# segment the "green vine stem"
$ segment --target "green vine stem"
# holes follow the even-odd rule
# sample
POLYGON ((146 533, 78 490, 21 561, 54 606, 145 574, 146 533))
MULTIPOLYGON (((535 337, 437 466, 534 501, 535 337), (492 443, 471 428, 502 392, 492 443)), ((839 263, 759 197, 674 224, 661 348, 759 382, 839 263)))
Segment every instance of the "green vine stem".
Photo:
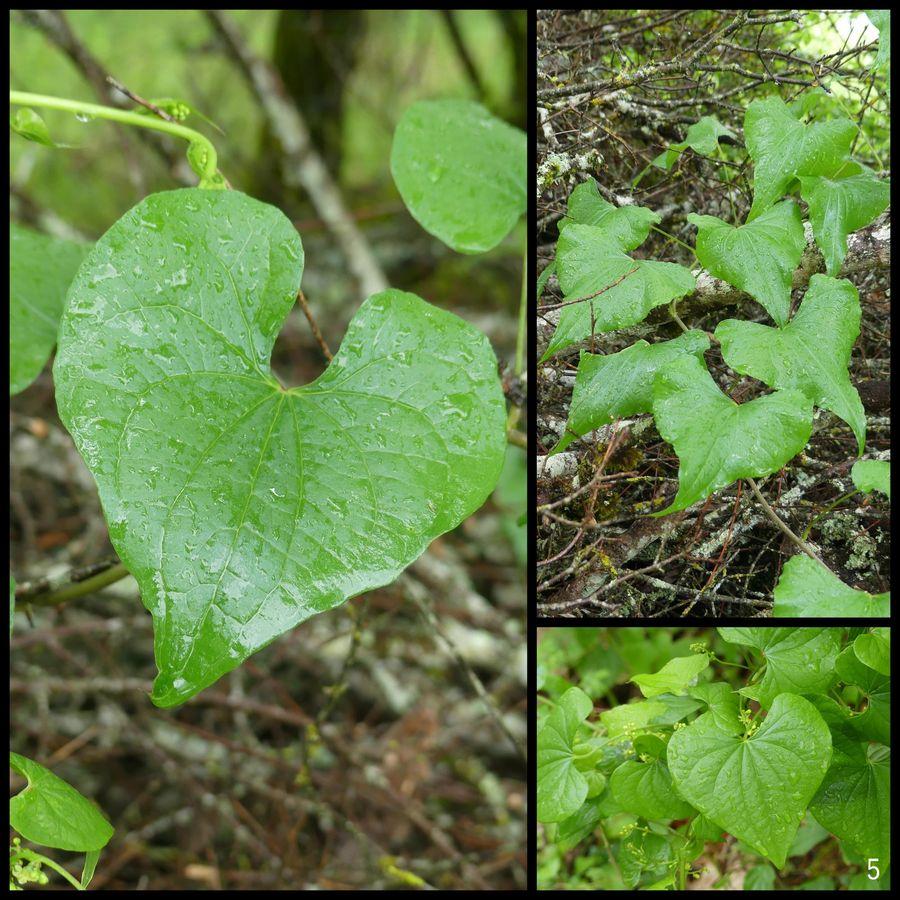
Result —
POLYGON ((217 168, 217 154, 213 145, 205 135, 184 125, 139 113, 96 104, 51 96, 10 90, 10 105, 52 109, 89 117, 103 119, 127 125, 159 131, 188 141, 188 162, 200 178, 200 187, 207 188, 224 187, 224 180, 217 168))
POLYGON ((516 376, 521 376, 525 368, 525 346, 527 334, 527 290, 528 268, 528 253, 527 246, 523 257, 522 280, 521 284, 520 301, 518 325, 514 372, 516 376))
POLYGON ((36 862, 42 865, 48 866, 66 879, 75 889, 80 891, 85 890, 84 886, 60 865, 53 860, 41 854, 24 847, 18 847, 14 849, 11 847, 10 862, 11 870, 16 861, 21 860, 26 860, 29 862, 36 862))

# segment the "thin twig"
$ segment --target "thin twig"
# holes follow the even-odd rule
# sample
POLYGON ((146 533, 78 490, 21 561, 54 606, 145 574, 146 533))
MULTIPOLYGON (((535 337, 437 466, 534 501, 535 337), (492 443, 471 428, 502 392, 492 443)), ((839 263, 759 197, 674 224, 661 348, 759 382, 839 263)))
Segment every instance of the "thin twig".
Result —
POLYGON ((173 123, 177 121, 174 117, 151 102, 133 92, 117 79, 110 75, 106 75, 106 81, 116 89, 128 97, 136 103, 146 108, 162 119, 173 123))
POLYGON ((605 293, 615 287, 632 274, 638 270, 639 266, 635 266, 626 272, 609 285, 589 295, 555 304, 545 305, 541 307, 540 312, 541 314, 579 303, 591 300, 605 293))
POLYGON ((59 576, 51 578, 45 577, 17 585, 15 592, 16 601, 37 606, 54 606, 95 592, 126 577, 130 574, 123 564, 114 558, 90 566, 71 569, 59 576))
POLYGON ((298 291, 297 299, 306 317, 312 332, 323 354, 329 362, 333 359, 333 355, 318 326, 302 290, 298 291))
POLYGON ((796 546, 813 559, 824 565, 821 559, 812 546, 793 532, 789 527, 778 515, 761 493, 755 480, 751 478, 745 479, 768 517, 784 535, 790 539, 796 546))
POLYGON ((459 667, 465 674, 475 692, 483 702, 488 712, 500 731, 505 735, 523 761, 527 758, 524 746, 509 729, 494 701, 473 669, 463 657, 454 643, 442 628, 433 610, 426 600, 427 592, 423 585, 407 575, 401 576, 408 594, 416 604, 429 627, 437 634, 459 667))

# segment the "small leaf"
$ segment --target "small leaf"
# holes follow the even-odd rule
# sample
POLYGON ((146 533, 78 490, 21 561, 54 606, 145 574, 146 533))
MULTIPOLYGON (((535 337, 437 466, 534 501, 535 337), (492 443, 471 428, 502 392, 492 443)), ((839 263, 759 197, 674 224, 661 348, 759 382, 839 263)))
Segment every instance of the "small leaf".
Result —
POLYGON ((93 850, 86 853, 81 879, 81 886, 86 889, 93 878, 100 855, 100 850, 93 850))
POLYGON ((772 612, 773 617, 839 617, 844 618, 885 617, 890 615, 890 593, 874 595, 847 586, 825 566, 804 554, 799 554, 786 562, 774 593, 774 604, 772 612))
POLYGON ((97 807, 71 786, 48 769, 21 755, 10 752, 10 768, 27 779, 28 784, 24 790, 10 799, 10 826, 29 841, 48 847, 80 852, 98 851, 108 843, 115 831, 97 807))
POLYGON ((10 114, 10 126, 13 131, 28 140, 49 147, 59 149, 68 149, 71 145, 56 143, 50 136, 49 129, 41 116, 32 109, 24 107, 20 107, 10 114))
POLYGON ((867 10, 866 14, 870 21, 879 30, 879 43, 878 52, 872 68, 878 68, 890 62, 890 9, 880 9, 878 10, 867 10))
POLYGON ((361 593, 392 581, 437 538, 480 507, 497 484, 506 449, 506 411, 494 354, 485 336, 460 318, 399 290, 372 295, 357 311, 333 360, 319 379, 299 387, 285 389, 270 371, 271 348, 295 300, 304 262, 298 233, 281 211, 234 191, 189 189, 150 195, 111 227, 85 261, 69 292, 54 370, 58 411, 97 482, 112 544, 140 587, 142 601, 153 616, 158 674, 152 699, 160 707, 182 703, 292 627, 361 593))
POLYGON ((890 628, 876 628, 871 632, 857 636, 853 643, 855 653, 860 662, 882 675, 890 676, 890 628))
POLYGON ((890 205, 890 184, 869 171, 842 178, 830 178, 822 176, 800 176, 801 196, 808 204, 809 216, 816 242, 825 258, 828 275, 838 275, 847 251, 847 236, 874 221, 890 205))
POLYGON ((653 413, 660 435, 673 446, 679 459, 679 491, 669 508, 652 515, 665 515, 683 509, 742 478, 759 477, 777 471, 805 447, 812 430, 812 404, 800 391, 784 390, 738 405, 719 390, 703 363, 692 355, 682 355, 658 371, 654 383, 653 413))
POLYGON ((639 324, 654 308, 693 292, 696 281, 686 268, 673 263, 633 259, 611 242, 610 234, 601 227, 573 224, 563 231, 557 245, 557 276, 566 301, 583 300, 562 308, 559 324, 541 361, 545 361, 561 349, 591 336, 592 308, 595 334, 639 324))
MULTIPOLYGON (((180 99, 168 98, 153 98, 149 101, 158 108, 167 113, 179 122, 187 120, 192 114, 213 128, 224 137, 225 133, 221 127, 184 100, 180 99)), ((154 112, 147 107, 138 105, 133 111, 139 114, 154 116, 154 112)))
POLYGON ((746 110, 744 124, 746 146, 755 164, 754 181, 754 200, 746 221, 751 221, 777 202, 788 189, 794 178, 801 175, 832 175, 848 154, 858 126, 846 118, 805 125, 798 121, 779 97, 771 97, 752 101, 746 110))
POLYGON ((472 254, 489 251, 506 237, 527 208, 527 145, 525 133, 495 117, 481 105, 473 102, 446 99, 414 103, 406 109, 395 131, 390 162, 393 178, 407 209, 423 228, 458 252, 472 254))
POLYGON ((569 197, 567 205, 567 215, 558 222, 558 229, 561 234, 570 224, 578 224, 595 226, 601 229, 610 245, 624 251, 633 250, 646 240, 652 226, 660 221, 660 216, 648 208, 632 205, 616 207, 601 196, 596 181, 591 179, 576 186, 569 197))
POLYGON ((611 738, 619 737, 632 729, 644 728, 651 724, 653 720, 665 712, 665 704, 656 700, 624 704, 613 707, 600 713, 600 721, 606 728, 608 733, 611 738))
POLYGON ((692 354, 700 358, 709 347, 709 339, 705 332, 693 330, 672 340, 651 345, 642 340, 617 353, 606 355, 597 355, 583 352, 580 358, 565 433, 550 454, 559 453, 576 439, 603 425, 623 417, 652 412, 652 390, 654 377, 657 371, 681 354, 692 354))
POLYGON ((709 156, 714 153, 721 137, 735 137, 731 129, 719 122, 715 116, 703 116, 699 121, 690 125, 683 141, 672 145, 652 161, 652 165, 665 170, 669 170, 684 150, 691 149, 702 156, 709 156))
POLYGON ((593 707, 592 700, 579 688, 573 687, 562 696, 540 730, 537 745, 538 754, 537 777, 537 817, 540 822, 562 822, 576 811, 586 799, 588 791, 588 782, 584 774, 575 766, 575 737, 580 725, 590 713, 593 707))
POLYGON ((768 709, 779 694, 786 691, 798 693, 825 693, 835 680, 835 661, 840 650, 841 628, 770 628, 754 627, 748 628, 722 627, 717 630, 725 641, 753 647, 761 651, 766 661, 762 679, 755 685, 741 689, 740 693, 757 700, 764 709, 768 709))
POLYGON ((12 222, 10 226, 10 283, 9 330, 10 352, 10 395, 20 392, 30 385, 42 370, 56 342, 58 326, 68 288, 89 247, 40 234, 12 222))
POLYGON ((671 775, 665 762, 656 759, 646 763, 635 760, 625 761, 613 772, 610 781, 610 790, 614 799, 624 811, 630 812, 649 820, 668 821, 693 815, 695 811, 691 805, 681 798, 674 786, 671 775))
POLYGON ((654 758, 663 758, 666 752, 667 742, 658 735, 653 733, 643 733, 635 736, 632 741, 632 746, 635 753, 639 755, 645 754, 654 758))
POLYGON ((851 478, 857 489, 865 493, 877 490, 883 493, 890 499, 890 462, 875 460, 858 460, 851 469, 851 478))
POLYGON ((858 452, 862 453, 865 443, 866 423, 865 412, 857 391, 850 381, 849 368, 851 350, 859 334, 861 314, 857 290, 849 281, 818 274, 812 276, 809 288, 797 313, 787 325, 778 329, 756 323, 731 319, 721 322, 715 331, 725 361, 734 370, 758 379, 773 388, 800 390, 817 406, 829 410, 849 424, 857 439, 858 452))
POLYGON ((740 711, 740 695, 728 684, 721 682, 715 682, 695 685, 687 690, 690 696, 700 700, 707 704, 709 713, 715 718, 720 728, 728 730, 736 727, 739 732, 741 728, 737 722, 737 718, 740 711))
POLYGON ((747 871, 743 883, 743 890, 747 891, 760 890, 771 891, 775 890, 776 871, 769 865, 756 865, 747 871))
POLYGON ((786 199, 744 226, 733 227, 713 216, 688 214, 687 221, 698 227, 696 250, 698 260, 710 273, 749 294, 761 304, 780 326, 787 322, 790 305, 792 278, 806 246, 800 210, 795 202, 786 199))
POLYGON ((689 685, 696 680, 697 676, 709 666, 709 657, 705 654, 695 654, 691 656, 679 657, 670 660, 655 674, 641 674, 633 676, 630 681, 637 684, 643 695, 648 698, 652 698, 664 693, 682 694, 689 685))
POLYGON ((539 301, 545 289, 551 275, 554 274, 556 266, 555 260, 552 260, 542 271, 538 277, 537 281, 535 302, 539 301))
POLYGON ((807 116, 814 118, 845 118, 846 114, 841 108, 840 104, 833 93, 829 93, 820 87, 816 87, 801 94, 787 106, 793 116, 801 120, 807 116))
POLYGON ((828 727, 813 705, 801 696, 785 692, 775 699, 759 730, 746 739, 732 729, 722 729, 713 715, 705 714, 686 727, 676 731, 669 742, 668 763, 676 788, 683 797, 706 816, 781 868, 807 806, 825 776, 831 757, 831 737, 828 727))

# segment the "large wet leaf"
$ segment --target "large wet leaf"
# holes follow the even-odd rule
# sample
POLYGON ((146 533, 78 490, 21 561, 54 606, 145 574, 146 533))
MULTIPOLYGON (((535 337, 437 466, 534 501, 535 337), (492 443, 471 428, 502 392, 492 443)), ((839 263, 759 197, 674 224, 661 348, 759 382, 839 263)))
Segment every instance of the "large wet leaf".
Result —
POLYGON ((667 764, 658 758, 647 762, 632 760, 624 762, 611 774, 609 787, 614 799, 624 811, 633 813, 649 820, 670 820, 692 816, 696 810, 676 792, 667 764))
POLYGON ((607 201, 600 195, 597 183, 593 178, 576 186, 568 198, 566 215, 558 223, 558 231, 563 232, 570 224, 579 224, 595 226, 602 229, 609 243, 621 250, 628 251, 635 249, 646 239, 652 226, 660 221, 659 214, 645 207, 630 205, 617 207, 607 201))
POLYGON ((556 836, 553 842, 554 846, 564 853, 569 851, 595 830, 604 816, 600 798, 596 798, 587 801, 574 813, 558 825, 556 836))
POLYGON ((828 768, 831 757, 831 735, 828 727, 814 706, 801 696, 784 692, 775 699, 765 719, 755 733, 746 738, 737 727, 724 729, 712 714, 706 713, 686 727, 675 731, 669 743, 668 763, 676 788, 685 799, 715 823, 747 844, 781 868, 809 802, 815 794, 828 768))
POLYGON ((806 246, 806 241, 799 207, 794 201, 786 200, 776 205, 751 222, 735 228, 715 216, 688 214, 687 220, 697 227, 696 252, 698 261, 712 274, 747 293, 759 302, 780 326, 787 322, 790 305, 792 278, 806 246))
POLYGON ((10 768, 27 779, 28 783, 25 789, 10 799, 10 826, 26 839, 42 846, 77 852, 98 851, 108 843, 115 831, 97 807, 65 781, 43 766, 21 755, 10 752, 10 768))
POLYGON ((594 334, 610 331, 638 324, 655 308, 692 292, 696 281, 686 268, 673 263, 633 259, 617 246, 603 227, 571 224, 562 232, 557 245, 557 277, 568 306, 562 308, 558 326, 541 360, 545 360, 561 349, 589 337, 592 330, 592 309, 594 334))
POLYGON ((833 704, 835 712, 832 726, 834 738, 834 752, 831 765, 816 795, 810 805, 810 810, 820 824, 838 837, 851 851, 864 857, 878 859, 882 871, 886 870, 890 862, 890 750, 882 745, 862 742, 847 734, 847 718, 839 722, 836 704, 833 704))
POLYGON ((858 174, 842 178, 830 178, 822 176, 800 176, 801 195, 808 205, 809 218, 812 225, 815 238, 826 262, 826 270, 829 275, 838 275, 847 251, 847 235, 870 224, 890 205, 890 181, 880 179, 871 171, 862 171, 858 174))
POLYGON ((492 350, 484 336, 459 318, 406 293, 390 290, 370 297, 352 319, 339 352, 316 382, 286 390, 268 368, 271 348, 298 291, 304 256, 297 232, 278 210, 235 192, 192 189, 151 195, 117 222, 98 243, 70 289, 54 371, 60 414, 97 482, 113 545, 140 586, 143 602, 153 615, 157 666, 153 701, 164 707, 183 702, 293 626, 366 590, 389 583, 439 535, 453 528, 482 504, 497 482, 505 451, 505 406, 492 350))
POLYGON ((814 123, 807 125, 800 122, 778 96, 752 101, 745 112, 744 129, 746 145, 754 164, 754 197, 747 221, 752 220, 776 203, 788 189, 792 181, 798 176, 831 175, 837 171, 850 150, 858 126, 846 118, 814 123))
POLYGON ((775 389, 795 389, 803 392, 815 405, 829 410, 849 424, 857 439, 859 453, 864 449, 866 428, 865 412, 857 391, 850 381, 849 365, 852 348, 859 334, 861 313, 857 290, 849 281, 818 274, 813 276, 800 308, 788 324, 781 329, 731 318, 718 324, 715 332, 725 361, 734 370, 758 379, 775 389))
POLYGON ((700 358, 709 347, 709 339, 705 332, 693 330, 672 340, 651 345, 642 340, 617 353, 600 355, 583 352, 580 358, 565 433, 551 453, 560 452, 576 439, 603 425, 622 417, 652 412, 652 392, 654 376, 658 370, 681 354, 690 353, 700 358))
POLYGON ((572 687, 563 695, 539 731, 537 745, 538 754, 537 775, 537 819, 542 822, 561 822, 577 811, 588 795, 588 780, 576 765, 575 750, 576 733, 593 708, 592 700, 580 688, 572 687))
POLYGON ((89 247, 38 233, 15 223, 10 223, 10 297, 9 314, 10 368, 10 395, 17 393, 29 386, 43 368, 56 342, 58 326, 68 288, 89 247))
POLYGON ((768 709, 776 697, 783 692, 804 693, 825 693, 835 681, 835 662, 840 650, 841 628, 752 628, 722 627, 717 630, 727 642, 751 646, 761 651, 766 663, 761 680, 740 690, 740 693, 757 700, 764 709, 768 709))
POLYGON ((691 355, 682 355, 658 371, 654 381, 653 413, 660 435, 673 446, 679 459, 679 488, 671 506, 653 515, 665 515, 685 508, 741 478, 759 477, 777 471, 805 447, 812 431, 812 404, 804 394, 793 390, 784 390, 738 405, 719 390, 703 362, 691 355))
POLYGON ((772 612, 773 617, 886 617, 890 615, 890 593, 874 595, 864 591, 852 588, 845 584, 825 566, 804 554, 799 554, 786 562, 774 592, 774 604, 772 612))
POLYGON ((395 183, 408 210, 424 229, 458 252, 473 254, 491 250, 508 234, 527 208, 527 149, 525 132, 498 119, 477 102, 444 99, 416 102, 406 109, 395 131, 391 154, 391 170, 395 183))
POLYGON ((862 739, 876 741, 889 746, 891 742, 890 727, 890 678, 863 662, 852 646, 844 649, 835 661, 835 669, 841 681, 859 687, 865 695, 865 709, 851 719, 851 724, 855 731, 862 739))

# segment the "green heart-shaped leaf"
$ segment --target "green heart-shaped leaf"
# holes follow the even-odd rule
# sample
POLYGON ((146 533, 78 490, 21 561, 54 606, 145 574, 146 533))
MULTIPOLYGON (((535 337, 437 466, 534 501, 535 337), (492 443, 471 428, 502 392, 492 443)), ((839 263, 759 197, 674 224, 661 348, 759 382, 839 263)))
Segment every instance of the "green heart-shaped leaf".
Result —
POLYGON ((801 195, 808 205, 809 216, 816 242, 822 252, 829 275, 838 275, 847 251, 847 235, 873 222, 890 204, 890 184, 868 170, 845 178, 830 178, 822 176, 800 176, 801 195))
POLYGON ((721 682, 714 682, 695 685, 687 690, 690 696, 700 700, 707 704, 709 713, 714 717, 722 730, 728 730, 734 727, 740 732, 740 726, 736 724, 740 708, 740 696, 729 684, 721 682))
POLYGON ((749 738, 731 729, 723 729, 714 716, 707 712, 686 727, 675 731, 669 743, 667 758, 675 786, 683 797, 706 816, 781 868, 808 805, 823 780, 831 759, 831 736, 828 727, 812 704, 801 696, 785 693, 776 697, 762 725, 749 738))
POLYGON ((860 741, 849 725, 850 719, 845 709, 826 697, 819 697, 816 703, 832 730, 834 751, 831 765, 816 795, 810 805, 810 811, 819 823, 846 843, 850 850, 867 858, 877 858, 885 871, 890 863, 890 752, 887 747, 860 741))
POLYGON ((764 709, 768 709, 776 697, 783 692, 804 693, 823 693, 828 691, 835 679, 835 661, 840 650, 841 628, 748 628, 722 627, 717 630, 727 642, 751 646, 761 651, 767 663, 762 678, 757 684, 742 688, 740 693, 757 700, 764 709))
POLYGON ((609 233, 603 227, 571 224, 562 232, 557 245, 556 271, 560 286, 569 305, 562 308, 558 326, 541 361, 545 360, 561 349, 590 336, 593 310, 593 331, 600 333, 639 324, 654 308, 693 292, 696 281, 686 268, 673 263, 633 259, 613 243, 609 233))
POLYGON ((846 118, 804 125, 798 120, 778 96, 752 101, 745 112, 744 131, 747 149, 755 164, 754 179, 754 200, 746 221, 751 221, 778 201, 796 176, 831 175, 836 172, 849 153, 858 126, 846 118))
POLYGON ((660 435, 673 446, 679 459, 679 489, 669 508, 652 515, 664 515, 683 509, 741 478, 760 477, 778 470, 805 447, 812 430, 812 404, 804 394, 793 390, 784 390, 738 405, 719 390, 703 362, 693 355, 683 354, 656 372, 653 393, 653 413, 660 435))
POLYGON ((723 358, 735 371, 752 376, 777 389, 795 389, 803 392, 815 405, 829 410, 849 424, 857 438, 859 453, 864 449, 866 426, 865 412, 857 391, 850 381, 849 366, 851 351, 860 330, 860 308, 857 290, 850 282, 818 274, 812 276, 809 288, 797 313, 787 325, 779 329, 752 322, 730 319, 718 324, 715 334, 720 343, 723 358))
POLYGON ((184 701, 300 621, 392 580, 439 535, 455 527, 482 504, 497 482, 505 452, 505 406, 493 352, 484 336, 459 318, 406 293, 390 290, 370 297, 357 312, 333 361, 316 382, 285 390, 269 369, 270 350, 298 291, 304 256, 299 237, 283 213, 237 192, 190 189, 151 195, 117 222, 99 241, 70 288, 54 371, 59 412, 98 484, 112 543, 140 587, 143 602, 153 615, 157 666, 153 702, 167 707, 184 701))
POLYGON ((850 720, 852 727, 862 739, 877 741, 887 746, 891 744, 890 723, 890 678, 865 664, 856 653, 854 647, 846 647, 836 659, 835 670, 841 681, 857 686, 864 692, 866 700, 865 709, 850 720))
POLYGON ((875 460, 858 460, 851 469, 851 477, 856 488, 865 493, 869 493, 873 490, 882 491, 890 500, 890 462, 875 460))
POLYGON ((9 309, 10 371, 10 395, 18 393, 32 383, 44 366, 56 342, 58 326, 68 288, 89 247, 40 234, 15 223, 10 223, 10 304, 9 309))
POLYGON ((715 216, 689 214, 687 220, 698 228, 696 251, 698 260, 710 273, 747 293, 759 302, 780 326, 787 322, 790 305, 792 278, 806 247, 806 242, 799 206, 790 199, 776 205, 751 222, 735 228, 715 216))
POLYGON ((645 207, 631 205, 616 207, 607 201, 600 195, 598 185, 593 178, 574 187, 567 201, 567 215, 558 222, 558 229, 561 234, 570 224, 579 224, 595 226, 602 230, 608 243, 623 251, 629 251, 639 246, 647 237, 652 226, 660 221, 660 215, 645 207))
POLYGON ((28 784, 24 790, 10 799, 10 826, 26 839, 42 846, 77 852, 98 851, 107 844, 115 831, 96 806, 66 782, 41 765, 21 755, 10 752, 10 768, 27 779, 28 784))
POLYGON ((651 165, 645 168, 633 181, 633 186, 637 186, 652 166, 667 171, 671 168, 686 149, 691 149, 698 154, 708 156, 715 152, 720 138, 726 137, 734 138, 734 133, 720 122, 713 116, 703 116, 700 120, 690 125, 683 141, 672 144, 665 150, 652 160, 651 165))
POLYGON ((579 727, 591 712, 593 705, 591 700, 580 688, 572 687, 559 700, 556 707, 546 719, 538 733, 537 798, 537 817, 539 821, 547 823, 563 821, 579 809, 586 798, 588 791, 588 780, 575 764, 575 738, 579 727))
POLYGON ((651 345, 642 340, 617 353, 600 355, 585 352, 581 354, 565 432, 550 454, 559 453, 576 439, 603 425, 622 417, 652 412, 652 390, 654 377, 657 371, 681 354, 690 353, 700 358, 709 347, 709 339, 705 332, 692 330, 677 338, 651 345))
POLYGON ((610 781, 610 790, 614 799, 624 811, 630 812, 649 820, 668 820, 689 817, 696 811, 676 792, 669 769, 663 761, 655 759, 648 762, 633 760, 622 763, 612 774, 610 781))
POLYGON ((390 164, 394 181, 407 208, 422 227, 458 252, 473 254, 491 250, 508 234, 527 208, 527 145, 525 133, 495 117, 479 103, 446 99, 416 102, 406 109, 395 131, 390 164))
POLYGON ((886 593, 875 595, 847 586, 825 566, 804 554, 799 554, 786 562, 774 593, 774 604, 772 612, 773 617, 886 617, 890 615, 890 594, 886 593))

